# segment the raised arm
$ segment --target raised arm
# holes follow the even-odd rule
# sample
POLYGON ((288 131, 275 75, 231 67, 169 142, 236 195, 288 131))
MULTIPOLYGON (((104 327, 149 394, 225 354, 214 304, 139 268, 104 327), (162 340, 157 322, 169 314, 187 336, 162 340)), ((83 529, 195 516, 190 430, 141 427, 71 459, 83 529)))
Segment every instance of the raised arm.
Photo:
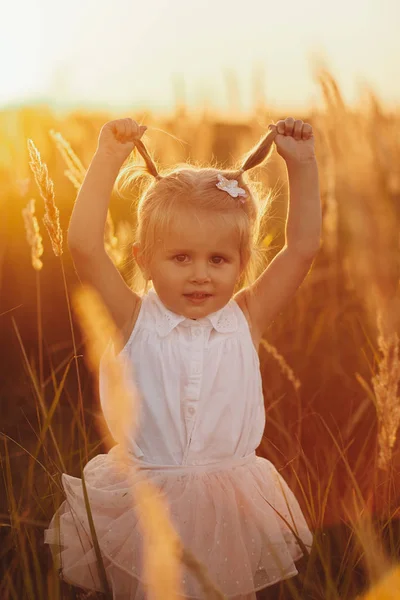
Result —
POLYGON ((79 277, 83 283, 88 283, 96 289, 110 313, 117 327, 121 331, 123 342, 127 339, 132 318, 140 301, 140 297, 129 288, 105 250, 104 241, 104 231, 112 189, 121 166, 133 148, 132 136, 135 132, 133 122, 130 118, 107 123, 102 129, 99 139, 99 143, 75 202, 68 230, 68 245, 79 277))
POLYGON ((246 315, 251 324, 254 339, 260 340, 274 319, 288 304, 308 273, 320 248, 321 224, 321 209, 318 167, 314 152, 314 143, 311 126, 300 121, 293 122, 293 118, 278 122, 277 126, 278 134, 275 141, 279 154, 286 160, 290 195, 288 216, 286 224, 286 244, 255 282, 249 287, 236 294, 235 299, 246 315))

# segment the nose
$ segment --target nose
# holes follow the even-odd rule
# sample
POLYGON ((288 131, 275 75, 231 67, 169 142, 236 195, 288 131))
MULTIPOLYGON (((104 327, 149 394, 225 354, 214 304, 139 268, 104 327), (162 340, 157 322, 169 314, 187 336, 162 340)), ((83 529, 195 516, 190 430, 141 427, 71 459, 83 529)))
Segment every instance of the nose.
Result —
POLYGON ((204 264, 200 262, 198 262, 194 264, 192 273, 190 278, 191 282, 203 283, 210 282, 210 277, 208 271, 208 267, 204 264))

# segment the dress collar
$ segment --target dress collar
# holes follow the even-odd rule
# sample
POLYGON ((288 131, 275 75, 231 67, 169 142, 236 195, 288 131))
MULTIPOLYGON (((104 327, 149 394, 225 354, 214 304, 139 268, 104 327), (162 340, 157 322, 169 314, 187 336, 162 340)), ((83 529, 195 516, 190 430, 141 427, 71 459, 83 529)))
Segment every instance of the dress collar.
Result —
POLYGON ((223 308, 200 319, 193 320, 173 312, 166 308, 160 299, 154 288, 151 288, 148 293, 149 296, 158 308, 156 318, 156 327, 157 331, 161 337, 166 337, 179 323, 186 327, 200 327, 211 326, 217 331, 221 333, 226 333, 236 331, 238 327, 238 320, 233 305, 234 300, 231 299, 223 308))

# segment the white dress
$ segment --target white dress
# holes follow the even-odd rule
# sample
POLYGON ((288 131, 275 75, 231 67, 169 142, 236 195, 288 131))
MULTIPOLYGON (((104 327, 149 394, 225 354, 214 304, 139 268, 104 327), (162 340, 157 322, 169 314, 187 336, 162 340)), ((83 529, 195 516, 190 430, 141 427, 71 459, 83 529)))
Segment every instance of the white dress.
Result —
MULTIPOLYGON (((142 535, 134 505, 134 486, 126 471, 117 468, 122 460, 127 468, 133 461, 146 476, 161 490, 168 502, 170 517, 182 541, 206 567, 211 578, 228 598, 256 599, 255 591, 297 574, 295 563, 303 554, 291 528, 309 550, 313 539, 298 503, 285 481, 270 461, 255 455, 264 431, 265 415, 259 359, 253 343, 246 318, 233 298, 222 309, 199 320, 192 320, 171 312, 163 304, 153 288, 143 298, 136 324, 122 352, 132 369, 141 398, 138 426, 134 440, 128 422, 124 440, 116 440, 129 448, 130 454, 123 454, 120 443, 107 454, 98 455, 87 463, 84 473, 97 535, 113 597, 119 600, 138 600, 146 597, 142 553, 142 535)), ((81 479, 63 473, 62 480, 67 499, 58 510, 45 533, 45 540, 57 554, 58 516, 61 530, 63 576, 66 581, 85 588, 101 590, 85 507, 81 479)), ((182 588, 187 598, 203 598, 202 589, 191 572, 182 567, 182 588)), ((100 364, 100 399, 106 422, 112 398, 107 397, 105 376, 100 364)))

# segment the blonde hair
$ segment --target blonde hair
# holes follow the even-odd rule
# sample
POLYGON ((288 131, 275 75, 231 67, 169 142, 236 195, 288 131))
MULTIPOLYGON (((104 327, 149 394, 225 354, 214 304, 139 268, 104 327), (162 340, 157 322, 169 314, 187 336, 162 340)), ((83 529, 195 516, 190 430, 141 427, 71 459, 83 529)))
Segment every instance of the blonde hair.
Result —
MULTIPOLYGON (((265 235, 264 218, 267 214, 274 197, 270 189, 263 201, 260 200, 261 182, 252 181, 244 182, 243 173, 259 165, 271 155, 275 135, 274 131, 269 131, 260 141, 242 160, 242 165, 238 168, 226 170, 211 166, 203 167, 193 164, 181 163, 161 174, 141 139, 135 140, 135 145, 145 162, 144 166, 129 162, 121 169, 116 182, 116 190, 122 196, 132 197, 133 184, 139 176, 153 176, 151 181, 145 180, 140 190, 136 213, 135 242, 139 243, 141 256, 145 265, 149 264, 155 248, 162 235, 179 216, 179 211, 185 208, 192 208, 198 211, 213 212, 213 218, 220 218, 223 223, 236 229, 239 236, 239 249, 242 268, 242 273, 236 285, 235 292, 250 284, 257 278, 265 263, 265 249, 260 245, 265 235), (236 179, 240 187, 244 188, 247 194, 244 203, 216 187, 218 173, 229 179, 236 179)), ((136 292, 146 293, 149 282, 135 262, 130 285, 136 292)))

